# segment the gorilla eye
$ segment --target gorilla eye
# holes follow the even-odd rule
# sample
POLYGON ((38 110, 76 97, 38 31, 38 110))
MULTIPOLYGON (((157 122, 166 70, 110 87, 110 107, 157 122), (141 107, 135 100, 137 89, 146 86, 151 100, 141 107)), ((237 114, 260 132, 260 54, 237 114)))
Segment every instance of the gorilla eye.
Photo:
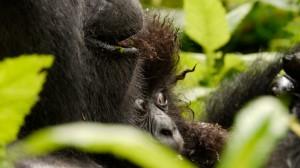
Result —
POLYGON ((162 129, 162 131, 161 129, 159 133, 164 136, 167 137, 172 137, 173 135, 171 130, 167 129, 162 129))
POLYGON ((156 103, 158 106, 163 106, 161 107, 167 106, 168 102, 168 101, 165 95, 161 92, 160 92, 157 94, 156 103))

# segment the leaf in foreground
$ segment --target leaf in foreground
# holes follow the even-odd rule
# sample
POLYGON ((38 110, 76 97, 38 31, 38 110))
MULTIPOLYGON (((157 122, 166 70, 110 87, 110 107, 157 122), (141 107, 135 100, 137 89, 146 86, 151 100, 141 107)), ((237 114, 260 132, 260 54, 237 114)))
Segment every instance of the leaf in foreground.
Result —
POLYGON ((51 67, 53 60, 52 56, 32 55, 30 56, 21 56, 16 58, 12 58, 6 59, 0 63, 0 99, 1 97, 0 106, 0 145, 2 146, 16 139, 16 137, 25 117, 38 99, 39 90, 40 91, 45 80, 46 74, 45 72, 41 72, 41 69, 51 67))
POLYGON ((231 137, 228 142, 229 142, 222 157, 218 168, 259 168, 263 166, 267 160, 272 150, 275 146, 277 142, 280 138, 284 136, 287 130, 289 120, 288 111, 284 105, 276 99, 271 97, 262 97, 249 104, 245 108, 241 110, 239 115, 237 116, 235 124, 233 128, 231 137))
POLYGON ((39 131, 22 141, 20 141, 9 148, 8 156, 9 156, 11 160, 19 160, 25 157, 32 156, 36 156, 51 152, 66 147, 74 147, 80 150, 88 152, 105 153, 110 153, 129 160, 136 164, 146 168, 190 168, 194 167, 193 165, 179 157, 176 153, 159 144, 146 134, 138 130, 128 126, 109 125, 90 123, 75 123, 46 129, 39 131))

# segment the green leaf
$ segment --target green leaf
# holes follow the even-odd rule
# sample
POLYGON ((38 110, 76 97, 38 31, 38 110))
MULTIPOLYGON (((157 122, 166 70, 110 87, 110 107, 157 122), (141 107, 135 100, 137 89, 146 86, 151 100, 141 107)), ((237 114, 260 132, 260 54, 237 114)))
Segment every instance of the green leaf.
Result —
POLYGON ((294 43, 294 44, 299 42, 300 40, 300 32, 299 28, 300 24, 300 17, 295 17, 292 21, 288 23, 288 25, 284 28, 286 32, 290 33, 292 36, 292 38, 290 38, 291 42, 294 43))
POLYGON ((190 168, 194 167, 193 165, 179 156, 174 152, 153 140, 151 136, 135 128, 127 126, 89 123, 76 123, 44 129, 33 134, 29 137, 23 140, 18 142, 9 148, 8 155, 12 161, 23 159, 29 156, 36 156, 51 152, 66 147, 74 147, 86 152, 99 153, 110 153, 129 160, 136 164, 146 168, 190 168))
POLYGON ((25 117, 38 99, 39 90, 40 91, 45 80, 46 74, 45 72, 41 72, 42 69, 50 67, 54 59, 50 56, 44 56, 32 55, 30 56, 22 56, 15 58, 10 58, 6 59, 0 63, 0 95, 1 99, 0 104, 0 146, 4 146, 15 139, 20 128, 23 123, 25 117))
POLYGON ((226 12, 224 8, 219 0, 184 0, 184 9, 186 16, 185 20, 186 20, 185 30, 188 36, 193 40, 204 47, 208 51, 213 51, 219 48, 228 42, 230 35, 228 24, 226 18, 226 12))
POLYGON ((240 112, 236 119, 231 136, 225 149, 225 151, 217 168, 259 168, 263 166, 267 160, 272 150, 276 145, 279 139, 284 136, 286 132, 288 127, 289 117, 287 108, 280 102, 276 99, 272 97, 263 97, 256 100, 248 105, 243 109, 240 112))
POLYGON ((249 13, 252 9, 254 5, 254 2, 250 2, 242 5, 231 11, 227 14, 227 18, 229 25, 229 29, 231 33, 236 29, 243 20, 249 13))

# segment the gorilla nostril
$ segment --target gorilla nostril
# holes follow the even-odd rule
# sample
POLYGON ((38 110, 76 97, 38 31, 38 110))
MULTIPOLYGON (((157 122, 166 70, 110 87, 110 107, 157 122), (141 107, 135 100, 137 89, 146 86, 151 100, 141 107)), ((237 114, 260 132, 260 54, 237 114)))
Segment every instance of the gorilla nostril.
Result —
POLYGON ((159 133, 164 136, 168 137, 172 137, 173 135, 171 130, 167 129, 161 129, 159 133))

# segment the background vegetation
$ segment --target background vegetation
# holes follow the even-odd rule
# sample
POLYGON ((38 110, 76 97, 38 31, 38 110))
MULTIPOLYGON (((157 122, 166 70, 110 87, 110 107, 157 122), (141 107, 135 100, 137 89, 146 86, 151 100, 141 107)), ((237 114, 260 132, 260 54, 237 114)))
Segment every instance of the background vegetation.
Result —
MULTIPOLYGON (((141 0, 144 7, 174 18, 174 23, 181 28, 180 36, 181 42, 181 58, 178 72, 196 66, 195 72, 188 74, 185 80, 181 81, 176 88, 176 92, 186 101, 189 102, 196 115, 195 120, 200 119, 204 101, 208 94, 212 91, 224 80, 230 80, 232 76, 245 70, 248 66, 257 56, 272 57, 276 52, 285 50, 300 41, 300 21, 299 12, 300 6, 298 0, 153 0, 141 0)), ((29 157, 42 155, 66 147, 74 147, 84 151, 97 152, 109 152, 128 159, 142 167, 167 168, 182 168, 195 167, 190 163, 186 161, 173 152, 161 146, 149 136, 133 128, 122 126, 85 123, 77 123, 49 128, 38 131, 32 135, 12 145, 8 145, 14 141, 21 125, 30 108, 38 99, 38 93, 45 79, 45 73, 39 70, 51 66, 53 60, 51 56, 38 56, 34 55, 5 60, 0 63, 0 167, 11 167, 14 161, 29 157)), ((290 126, 294 131, 299 133, 298 127, 292 116, 289 115, 285 105, 275 98, 265 97, 254 101, 241 110, 237 118, 228 144, 217 167, 222 168, 251 168, 262 167, 278 140, 283 137, 290 126)))
POLYGON ((280 52, 285 51, 300 41, 300 33, 299 0, 214 0, 210 1, 206 0, 141 0, 146 8, 168 16, 174 19, 175 24, 181 28, 180 38, 181 40, 181 60, 179 70, 190 69, 197 64, 195 73, 188 74, 185 80, 179 83, 176 91, 182 95, 184 99, 191 101, 191 107, 196 113, 197 119, 201 118, 201 113, 203 106, 203 101, 209 92, 213 90, 223 80, 229 80, 235 75, 245 70, 257 56, 269 58, 280 52))

